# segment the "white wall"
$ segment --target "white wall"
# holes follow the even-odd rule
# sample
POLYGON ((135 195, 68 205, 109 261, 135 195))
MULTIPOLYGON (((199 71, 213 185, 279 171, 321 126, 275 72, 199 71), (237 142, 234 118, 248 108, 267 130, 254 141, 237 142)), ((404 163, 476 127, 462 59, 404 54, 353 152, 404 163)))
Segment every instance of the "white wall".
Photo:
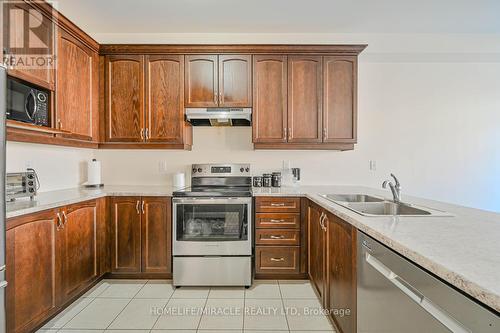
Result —
POLYGON ((81 149, 69 147, 63 147, 35 144, 30 144, 14 142, 7 142, 6 161, 6 168, 7 172, 17 172, 24 171, 27 167, 31 167, 36 170, 40 180, 41 185, 40 192, 76 187, 86 180, 86 162, 94 157, 94 151, 89 149, 81 149))
MULTIPOLYGON (((232 35, 205 39, 195 36, 186 40, 190 42, 233 42, 238 39, 249 42, 318 43, 364 42, 371 46, 360 56, 359 75, 359 142, 352 152, 318 151, 253 151, 250 128, 194 128, 194 143, 192 151, 100 150, 94 153, 103 163, 103 181, 108 184, 169 184, 172 173, 181 170, 188 172, 190 163, 221 162, 250 162, 257 173, 280 168, 282 159, 290 160, 293 166, 302 167, 303 184, 358 184, 378 187, 391 171, 401 178, 406 193, 500 212, 500 45, 498 36, 478 35, 410 35, 333 37, 325 35, 287 35, 282 38, 257 36, 242 38, 232 35), (167 162, 167 174, 160 173, 159 164, 162 160, 167 162), (377 160, 377 171, 368 170, 369 160, 377 160)), ((43 147, 73 166, 67 169, 58 167, 57 176, 50 167, 39 171, 43 177, 57 183, 59 187, 78 183, 85 176, 77 172, 80 161, 91 157, 92 153, 73 149, 43 147)), ((183 36, 127 36, 129 42, 180 42, 183 36)), ((16 149, 9 149, 7 163, 11 165, 10 159, 22 160, 20 144, 16 144, 16 149)), ((105 42, 123 41, 124 36, 107 36, 105 42)), ((26 152, 39 146, 29 145, 26 152)))

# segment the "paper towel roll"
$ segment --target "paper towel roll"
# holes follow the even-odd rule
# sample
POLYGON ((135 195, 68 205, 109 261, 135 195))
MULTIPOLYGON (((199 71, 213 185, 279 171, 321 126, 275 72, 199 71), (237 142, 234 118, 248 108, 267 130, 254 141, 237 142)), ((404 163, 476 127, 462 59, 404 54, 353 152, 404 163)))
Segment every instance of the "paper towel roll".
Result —
POLYGON ((173 187, 178 189, 186 187, 185 186, 185 174, 180 172, 173 174, 173 187))
POLYGON ((102 184, 101 179, 101 163, 95 159, 94 159, 88 163, 87 178, 88 179, 85 185, 88 186, 97 186, 102 184))

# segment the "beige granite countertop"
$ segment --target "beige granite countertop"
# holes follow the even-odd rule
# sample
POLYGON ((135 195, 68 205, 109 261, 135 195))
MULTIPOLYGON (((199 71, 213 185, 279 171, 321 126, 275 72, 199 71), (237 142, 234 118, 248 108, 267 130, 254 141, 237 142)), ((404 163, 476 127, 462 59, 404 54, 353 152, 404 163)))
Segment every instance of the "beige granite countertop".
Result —
MULTIPOLYGON (((341 193, 350 194, 369 194, 390 198, 390 191, 356 186, 329 186, 325 185, 275 188, 253 188, 253 196, 295 196, 306 197, 348 222, 357 228, 461 290, 497 311, 500 311, 500 214, 429 200, 403 195, 402 201, 451 213, 449 216, 432 216, 410 217, 394 216, 386 217, 365 217, 323 198, 319 194, 341 193)), ((174 189, 166 186, 106 186, 99 190, 73 189, 41 193, 37 196, 35 201, 21 200, 7 204, 7 217, 13 217, 104 196, 171 196, 174 189)))

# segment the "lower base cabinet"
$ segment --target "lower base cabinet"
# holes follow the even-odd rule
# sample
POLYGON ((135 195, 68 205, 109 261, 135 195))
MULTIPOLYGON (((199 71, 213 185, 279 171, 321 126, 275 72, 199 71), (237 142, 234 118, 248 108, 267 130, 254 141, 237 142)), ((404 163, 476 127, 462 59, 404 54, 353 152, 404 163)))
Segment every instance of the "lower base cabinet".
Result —
POLYGON ((104 230, 103 225, 104 199, 99 199, 9 219, 6 230, 6 278, 8 282, 6 293, 7 332, 31 332, 73 298, 91 285, 100 275, 100 260, 105 255, 102 251, 102 244, 97 236, 98 230, 104 230))
POLYGON ((111 272, 115 274, 138 274, 142 273, 153 274, 172 274, 171 249, 171 198, 167 197, 112 197, 111 202, 111 249, 111 272))
POLYGON ((337 333, 356 333, 356 229, 348 223, 328 212, 319 206, 310 202, 308 208, 309 278, 318 296, 322 305, 329 314, 337 333))

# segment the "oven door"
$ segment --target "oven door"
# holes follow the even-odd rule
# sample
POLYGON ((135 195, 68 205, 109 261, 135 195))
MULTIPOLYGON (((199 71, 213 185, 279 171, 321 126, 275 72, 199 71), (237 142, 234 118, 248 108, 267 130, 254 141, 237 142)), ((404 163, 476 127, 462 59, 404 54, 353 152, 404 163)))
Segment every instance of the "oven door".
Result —
POLYGON ((251 255, 251 238, 252 198, 173 198, 173 256, 200 256, 221 255, 232 256, 251 255))

